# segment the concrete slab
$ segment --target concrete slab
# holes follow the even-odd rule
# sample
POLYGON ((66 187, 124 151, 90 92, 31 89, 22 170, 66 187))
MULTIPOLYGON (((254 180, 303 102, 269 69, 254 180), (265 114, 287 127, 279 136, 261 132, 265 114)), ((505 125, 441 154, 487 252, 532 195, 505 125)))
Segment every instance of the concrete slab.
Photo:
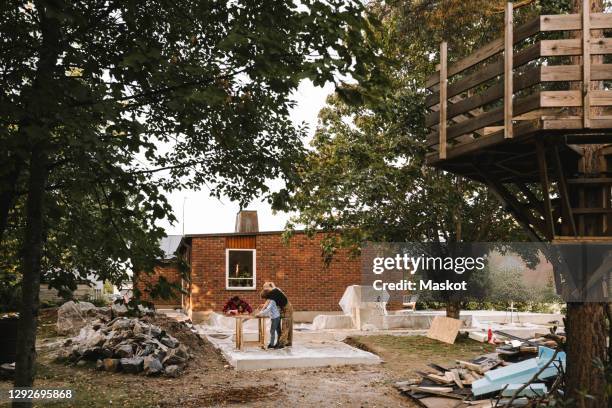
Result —
POLYGON ((313 339, 304 342, 294 338, 293 346, 277 350, 264 350, 255 346, 247 347, 243 351, 235 350, 233 333, 225 332, 213 332, 204 328, 199 330, 200 334, 208 339, 215 347, 219 349, 229 363, 237 370, 254 370, 295 368, 368 364, 378 364, 383 361, 376 355, 350 346, 340 341, 328 340, 317 341, 313 339))

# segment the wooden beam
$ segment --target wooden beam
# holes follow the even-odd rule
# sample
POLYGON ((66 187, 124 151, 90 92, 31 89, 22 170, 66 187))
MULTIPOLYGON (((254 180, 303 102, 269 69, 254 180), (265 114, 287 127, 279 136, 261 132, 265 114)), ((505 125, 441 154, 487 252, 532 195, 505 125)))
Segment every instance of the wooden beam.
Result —
MULTIPOLYGON (((557 39, 555 40, 543 40, 539 43, 540 49, 540 56, 578 56, 582 55, 582 39, 557 39)), ((589 48, 591 54, 599 55, 612 53, 612 38, 603 38, 603 37, 591 42, 589 48)))
POLYGON ((526 197, 532 206, 532 208, 536 209, 544 218, 545 211, 543 202, 538 199, 528 186, 521 182, 515 182, 515 184, 519 189, 526 197))
POLYGON ((545 212, 544 216, 546 227, 546 237, 550 240, 554 239, 555 232, 554 227, 554 223, 550 198, 550 190, 549 192, 550 185, 548 175, 548 171, 546 159, 546 152, 542 141, 537 139, 536 144, 537 161, 539 169, 541 186, 544 199, 544 208, 545 212))
POLYGON ((583 0, 582 17, 582 54, 583 76, 582 80, 583 102, 583 126, 586 128, 590 128, 590 97, 589 93, 590 89, 591 73, 590 64, 591 66, 590 47, 590 1, 583 0))
POLYGON ((540 94, 540 107, 578 107, 582 106, 582 95, 581 91, 541 91, 540 94))
POLYGON ((612 13, 590 13, 590 23, 591 29, 601 29, 612 28, 612 13))
POLYGON ((587 93, 589 97, 589 102, 590 106, 612 106, 612 91, 608 90, 589 90, 587 93))
POLYGON ((472 163, 475 169, 490 189, 504 205, 505 209, 510 212, 521 226, 525 229, 532 240, 536 242, 540 242, 542 241, 534 229, 534 228, 542 227, 541 222, 538 222, 520 202, 507 190, 503 184, 491 177, 485 169, 481 169, 479 165, 472 163))
POLYGON ((440 98, 439 105, 440 103, 439 118, 439 158, 442 160, 446 159, 447 143, 447 43, 443 41, 440 45, 440 81, 439 79, 440 87, 440 98))
MULTIPOLYGON (((560 15, 540 15, 540 24, 539 31, 543 32, 552 31, 561 31, 582 30, 581 14, 562 14, 560 15)), ((590 23, 591 29, 599 29, 612 28, 612 13, 590 13, 590 23)))
MULTIPOLYGON (((454 158, 486 149, 504 142, 504 135, 502 131, 489 135, 486 137, 481 137, 469 142, 458 144, 448 148, 447 154, 447 158, 454 158)), ((529 121, 521 122, 514 126, 514 137, 516 140, 518 135, 521 139, 530 135, 539 130, 539 126, 529 121)), ((439 162, 438 157, 438 151, 426 154, 426 160, 427 164, 436 166, 439 162)))
POLYGON ((605 214, 612 213, 612 208, 591 208, 588 207, 584 208, 573 208, 572 211, 577 214, 605 214))
POLYGON ((577 30, 581 29, 580 15, 576 14, 561 14, 557 15, 540 15, 540 31, 545 32, 554 31, 577 30))
POLYGON ((507 2, 505 12, 505 43, 504 54, 504 116, 505 138, 507 139, 513 137, 513 56, 513 2, 507 2))
POLYGON ((569 179, 567 180, 568 184, 597 184, 612 185, 612 178, 598 177, 594 177, 592 178, 575 178, 569 179))
POLYGON ((573 213, 571 206, 565 173, 564 172, 558 149, 559 148, 555 146, 553 150, 556 170, 557 170, 558 184, 563 214, 565 220, 565 224, 568 225, 571 232, 576 237, 578 234, 573 213))

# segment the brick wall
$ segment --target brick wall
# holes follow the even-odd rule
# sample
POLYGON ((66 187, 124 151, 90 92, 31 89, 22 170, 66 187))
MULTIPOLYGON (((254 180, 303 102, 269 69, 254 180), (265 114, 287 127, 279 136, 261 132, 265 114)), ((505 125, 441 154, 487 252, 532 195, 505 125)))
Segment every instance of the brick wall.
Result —
POLYGON ((273 281, 286 293, 296 311, 340 311, 338 303, 348 285, 359 284, 361 279, 360 260, 349 256, 348 251, 343 250, 336 254, 330 265, 325 265, 321 256, 321 242, 322 236, 318 235, 312 239, 301 233, 294 234, 287 247, 282 241, 280 234, 257 234, 256 239, 256 290, 226 290, 226 264, 226 237, 220 236, 192 237, 191 268, 191 299, 193 311, 220 311, 227 300, 233 296, 238 295, 254 306, 263 303, 258 294, 264 281, 273 281))
POLYGON ((156 285, 160 276, 164 276, 168 281, 173 283, 177 282, 181 282, 181 276, 178 267, 175 263, 164 263, 155 267, 153 273, 149 275, 143 272, 139 274, 139 278, 136 283, 136 287, 141 291, 141 300, 151 301, 156 307, 171 306, 176 306, 181 304, 181 297, 180 293, 177 293, 177 298, 168 300, 160 299, 152 299, 149 294, 147 287, 156 285))

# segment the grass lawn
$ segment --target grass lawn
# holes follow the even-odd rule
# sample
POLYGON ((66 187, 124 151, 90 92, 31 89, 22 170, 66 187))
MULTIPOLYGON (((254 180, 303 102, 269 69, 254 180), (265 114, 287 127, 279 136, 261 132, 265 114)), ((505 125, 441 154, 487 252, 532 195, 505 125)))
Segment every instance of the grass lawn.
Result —
POLYGON ((403 336, 377 335, 375 336, 359 336, 348 338, 347 343, 375 353, 384 359, 386 369, 394 380, 400 380, 415 376, 417 370, 427 371, 429 363, 435 363, 445 367, 454 367, 456 359, 466 360, 494 351, 495 346, 478 342, 461 335, 457 339, 454 344, 447 344, 421 336, 403 336))

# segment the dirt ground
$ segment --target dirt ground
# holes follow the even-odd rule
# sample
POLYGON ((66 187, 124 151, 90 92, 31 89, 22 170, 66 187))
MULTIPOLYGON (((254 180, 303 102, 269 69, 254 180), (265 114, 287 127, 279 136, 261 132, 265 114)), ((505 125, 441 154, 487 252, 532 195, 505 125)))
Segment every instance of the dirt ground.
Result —
MULTIPOLYGON (((134 407, 199 407, 212 406, 235 407, 268 407, 289 406, 312 407, 346 406, 355 407, 414 407, 412 403, 393 388, 393 382, 411 378, 415 370, 424 369, 427 362, 446 364, 454 358, 468 358, 487 351, 487 347, 467 339, 459 339, 456 345, 447 345, 418 336, 399 337, 393 336, 370 336, 351 338, 348 343, 376 352, 385 360, 385 364, 305 369, 271 370, 251 372, 233 370, 209 342, 178 337, 180 341, 187 342, 195 356, 182 376, 176 379, 161 377, 156 378, 134 375, 96 371, 93 365, 77 367, 53 362, 54 353, 63 340, 53 329, 53 313, 43 314, 41 321, 36 388, 56 388, 63 387, 75 390, 76 399, 69 402, 50 402, 34 404, 41 407, 84 407, 93 408, 119 406, 123 408, 134 407)), ((0 381, 0 392, 4 392, 13 385, 7 381, 0 381)))

